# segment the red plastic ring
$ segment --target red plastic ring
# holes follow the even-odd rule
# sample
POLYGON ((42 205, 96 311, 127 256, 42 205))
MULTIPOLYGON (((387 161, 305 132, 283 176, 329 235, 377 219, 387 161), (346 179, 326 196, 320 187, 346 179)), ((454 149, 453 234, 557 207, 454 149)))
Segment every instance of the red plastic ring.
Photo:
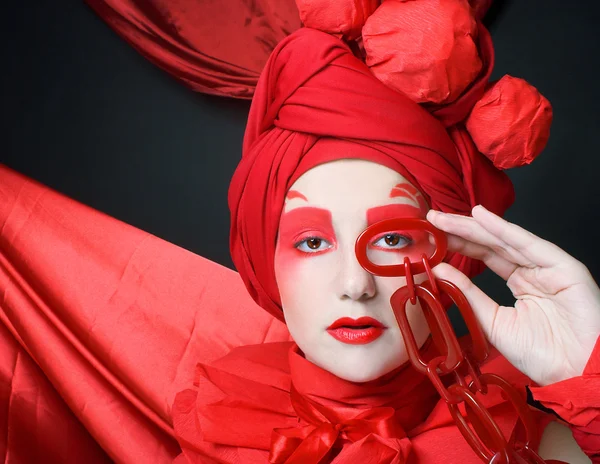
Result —
MULTIPOLYGON (((429 263, 432 268, 443 261, 447 251, 447 238, 445 233, 434 226, 426 220, 415 218, 399 218, 397 219, 389 219, 378 222, 370 226, 361 233, 356 242, 355 247, 355 253, 360 264, 366 271, 374 275, 388 277, 405 276, 406 273, 404 264, 386 265, 378 265, 371 262, 367 255, 368 245, 379 235, 383 233, 399 229, 408 230, 424 230, 431 234, 434 238, 436 249, 429 259, 429 263)), ((422 262, 411 263, 411 270, 413 275, 422 273, 426 270, 422 262)))

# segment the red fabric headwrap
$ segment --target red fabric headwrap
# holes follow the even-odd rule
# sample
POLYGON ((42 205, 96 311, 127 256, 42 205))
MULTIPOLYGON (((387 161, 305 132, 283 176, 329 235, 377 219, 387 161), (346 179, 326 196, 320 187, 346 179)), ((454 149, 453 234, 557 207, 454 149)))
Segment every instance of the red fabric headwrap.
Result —
MULTIPOLYGON (((477 151, 470 137, 461 124, 448 128, 421 106, 381 83, 341 40, 320 31, 302 28, 283 40, 273 52, 260 78, 252 104, 245 136, 242 159, 234 174, 229 191, 231 218, 230 248, 233 260, 253 299, 277 318, 283 319, 273 263, 279 220, 287 191, 295 179, 315 165, 336 159, 357 158, 378 162, 398 171, 424 193, 433 209, 467 215, 475 204, 481 204, 501 215, 515 198, 509 178, 477 151)), ((482 271, 482 264, 452 253, 446 260, 470 276, 482 271)), ((443 113, 451 118, 452 108, 448 106, 443 113)), ((477 81, 472 87, 484 87, 477 81)), ((489 56, 486 61, 491 64, 493 57, 489 56)), ((464 111, 460 104, 455 111, 464 111)), ((481 74, 490 75, 487 68, 481 74)))

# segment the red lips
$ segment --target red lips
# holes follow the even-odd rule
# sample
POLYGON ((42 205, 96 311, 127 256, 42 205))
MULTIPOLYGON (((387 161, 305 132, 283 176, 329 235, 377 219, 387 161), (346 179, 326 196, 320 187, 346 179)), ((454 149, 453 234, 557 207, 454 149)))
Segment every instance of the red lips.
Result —
POLYGON ((333 322, 327 329, 328 333, 338 340, 344 343, 358 345, 363 344, 367 344, 372 342, 381 336, 386 327, 377 320, 370 317, 363 317, 356 319, 345 317, 333 322))
POLYGON ((354 319, 347 317, 343 317, 333 322, 327 329, 328 330, 336 329, 342 327, 358 328, 363 327, 369 326, 381 328, 385 328, 385 326, 375 319, 370 317, 362 317, 358 319, 354 319))

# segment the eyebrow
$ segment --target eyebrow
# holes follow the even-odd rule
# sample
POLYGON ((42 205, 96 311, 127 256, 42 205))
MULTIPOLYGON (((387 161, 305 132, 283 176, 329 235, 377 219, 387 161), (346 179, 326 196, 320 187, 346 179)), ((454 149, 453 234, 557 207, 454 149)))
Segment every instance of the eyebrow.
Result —
POLYGON ((291 200, 296 198, 301 199, 305 201, 308 201, 306 197, 301 193, 298 191, 294 190, 290 190, 287 194, 286 196, 286 200, 291 200))
POLYGON ((388 205, 374 207, 367 210, 367 222, 368 226, 380 221, 387 219, 402 218, 422 218, 426 215, 421 209, 413 205, 403 204, 390 204, 388 205))

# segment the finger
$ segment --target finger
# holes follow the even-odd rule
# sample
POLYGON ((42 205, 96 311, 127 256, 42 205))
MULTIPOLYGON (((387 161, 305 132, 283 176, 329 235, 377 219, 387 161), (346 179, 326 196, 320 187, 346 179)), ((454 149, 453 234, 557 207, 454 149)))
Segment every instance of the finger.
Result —
POLYGON ((487 230, 472 217, 439 212, 440 211, 430 210, 427 215, 427 219, 436 227, 446 232, 463 238, 473 243, 482 245, 494 251, 506 260, 522 266, 533 267, 533 263, 521 253, 505 243, 499 238, 487 230))
POLYGON ((469 241, 490 247, 501 243, 499 239, 490 233, 480 225, 472 218, 466 216, 430 210, 427 214, 427 219, 436 227, 446 232, 468 239, 469 241))
POLYGON ((471 306, 488 340, 494 345, 494 323, 499 309, 499 305, 474 284, 467 276, 455 268, 446 263, 442 263, 433 268, 433 272, 437 278, 447 280, 455 284, 462 292, 471 306))
POLYGON ((454 252, 476 259, 483 261, 486 265, 490 269, 499 276, 506 281, 519 266, 513 262, 506 259, 501 256, 493 250, 485 246, 471 242, 461 237, 452 234, 448 234, 448 250, 454 252))
POLYGON ((574 259, 559 247, 539 237, 517 225, 507 221, 486 209, 483 206, 479 205, 473 208, 472 213, 474 220, 486 230, 514 249, 519 251, 523 256, 537 266, 546 267, 551 267, 557 265, 566 260, 574 259))

